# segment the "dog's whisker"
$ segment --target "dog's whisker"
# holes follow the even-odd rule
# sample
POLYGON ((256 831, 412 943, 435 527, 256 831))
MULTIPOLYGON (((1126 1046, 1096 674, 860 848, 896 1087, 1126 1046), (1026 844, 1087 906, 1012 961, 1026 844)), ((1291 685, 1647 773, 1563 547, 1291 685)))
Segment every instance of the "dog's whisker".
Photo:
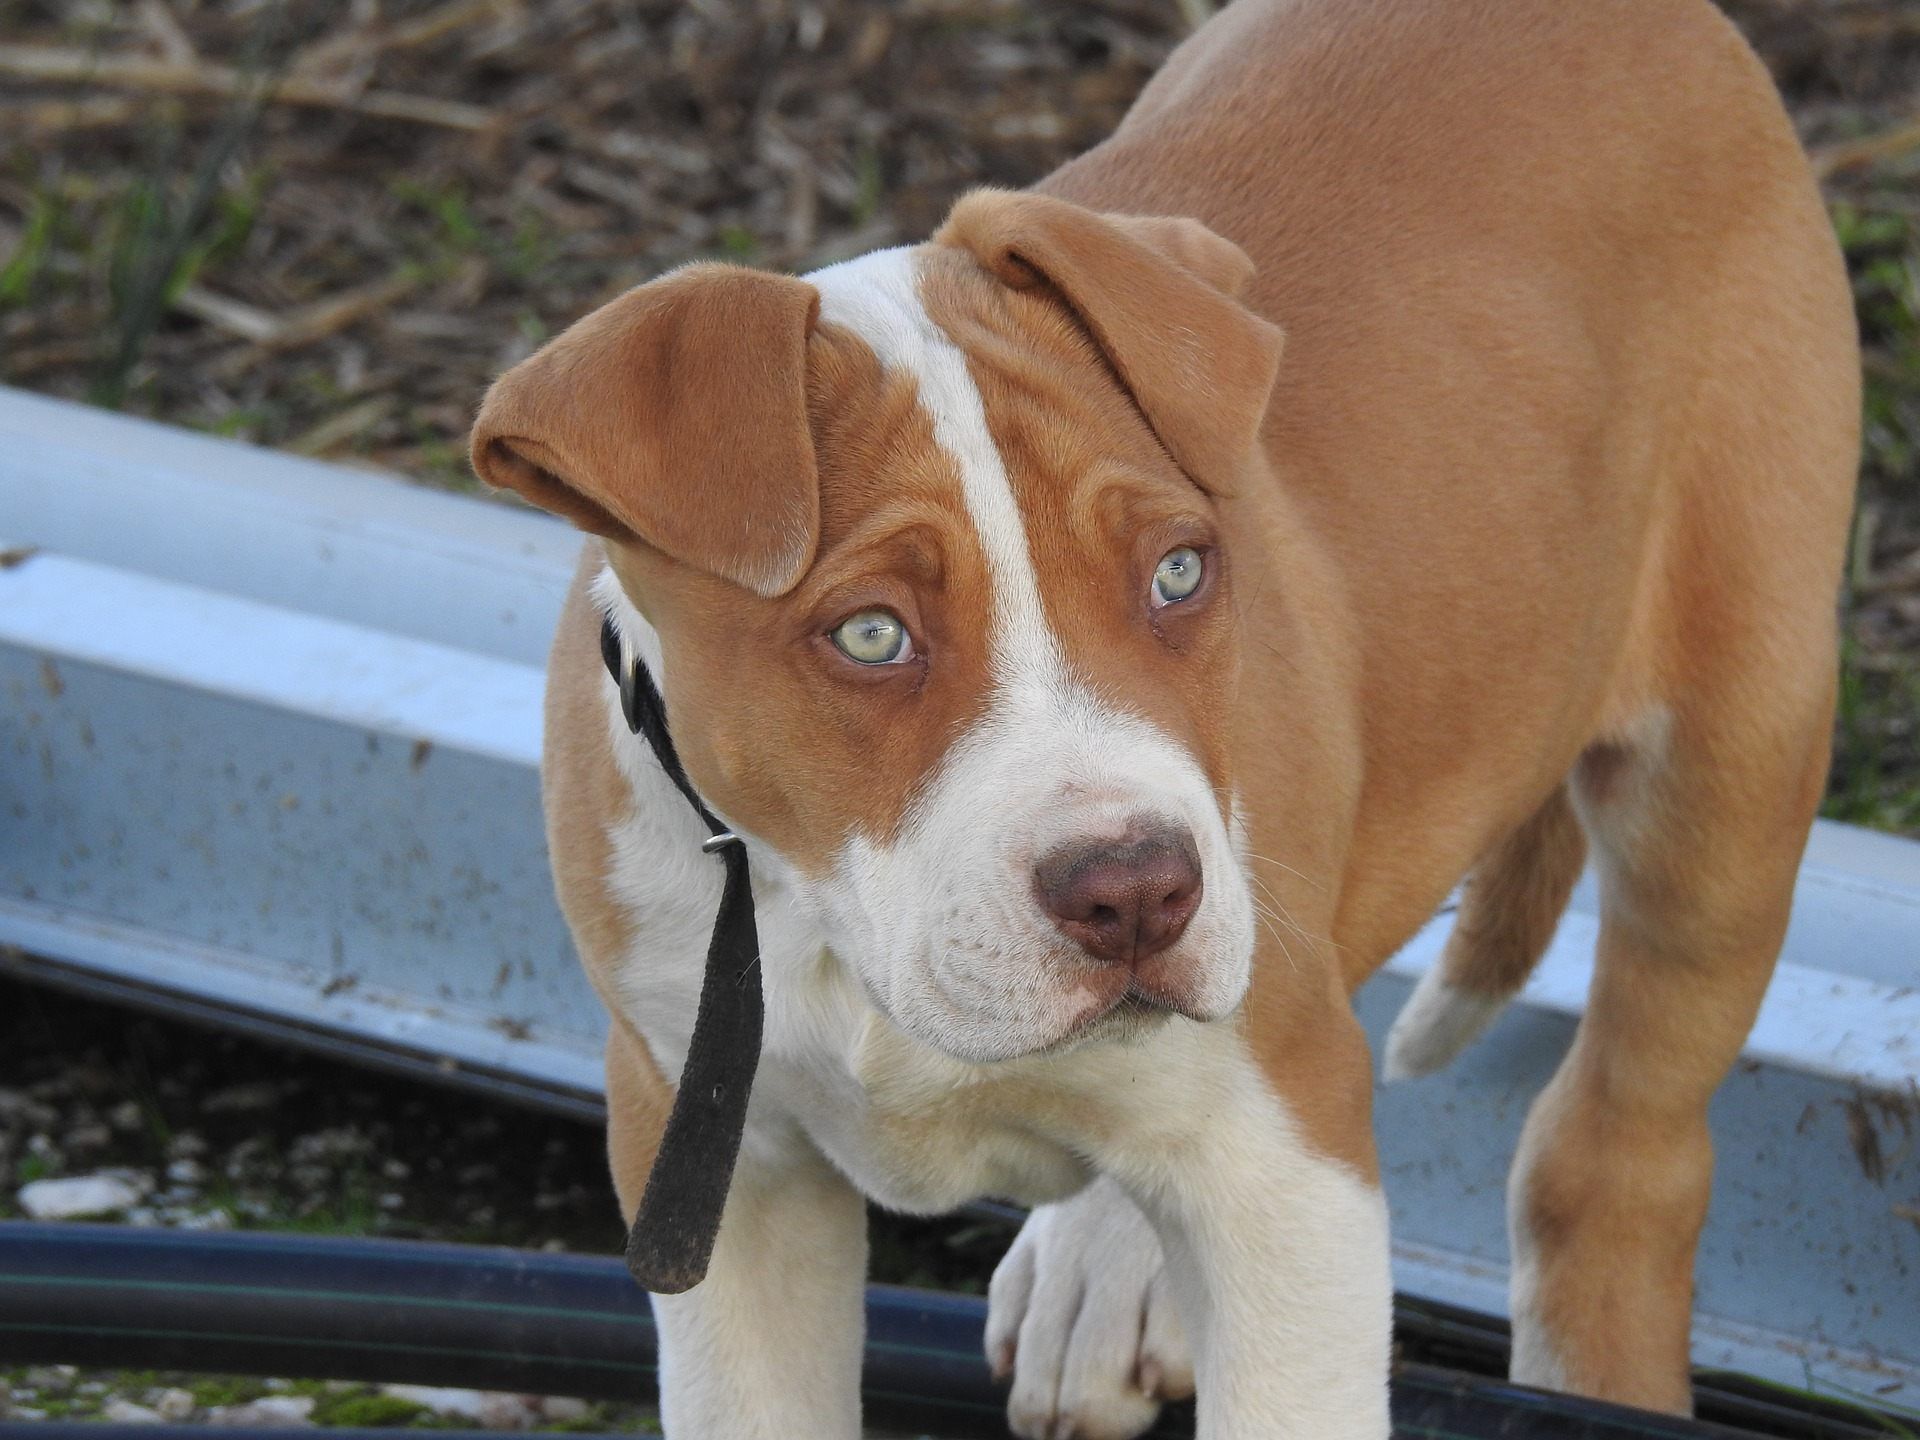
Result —
POLYGON ((1253 882, 1277 910, 1282 918, 1297 935, 1317 947, 1323 944, 1337 951, 1345 951, 1345 947, 1331 937, 1308 931, 1294 919, 1285 904, 1274 890, 1257 876, 1251 876, 1253 882))
MULTIPOLYGON (((1274 917, 1289 928, 1300 938, 1317 948, 1323 944, 1335 949, 1344 949, 1329 937, 1321 936, 1309 931, 1295 920, 1279 896, 1266 884, 1253 877, 1255 883, 1264 894, 1271 907, 1270 912, 1274 917)), ((1259 897, 1251 897, 1255 906, 1262 906, 1259 897)))
POLYGON ((1328 888, 1322 883, 1313 879, 1301 871, 1273 857, 1248 850, 1245 854, 1248 858, 1272 865, 1294 876, 1324 894, 1328 888))
POLYGON ((1299 970, 1298 962, 1284 938, 1274 924, 1272 918, 1263 912, 1258 912, 1258 918, 1279 947, 1284 957, 1295 971, 1299 970))

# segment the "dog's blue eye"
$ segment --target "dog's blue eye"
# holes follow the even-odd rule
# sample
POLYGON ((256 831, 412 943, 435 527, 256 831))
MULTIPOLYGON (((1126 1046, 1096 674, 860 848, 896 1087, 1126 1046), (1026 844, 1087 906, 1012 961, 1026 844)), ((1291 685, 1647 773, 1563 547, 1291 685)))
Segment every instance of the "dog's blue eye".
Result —
POLYGON ((1156 606, 1174 603, 1190 597, 1198 587, 1203 577, 1203 560, 1199 552, 1191 547, 1180 547, 1171 551, 1161 559, 1156 569, 1152 584, 1153 602, 1156 606))
POLYGON ((838 649, 849 658, 863 665, 880 665, 904 661, 912 656, 910 637, 902 621, 889 611, 874 609, 859 612, 845 620, 831 632, 831 639, 838 649))

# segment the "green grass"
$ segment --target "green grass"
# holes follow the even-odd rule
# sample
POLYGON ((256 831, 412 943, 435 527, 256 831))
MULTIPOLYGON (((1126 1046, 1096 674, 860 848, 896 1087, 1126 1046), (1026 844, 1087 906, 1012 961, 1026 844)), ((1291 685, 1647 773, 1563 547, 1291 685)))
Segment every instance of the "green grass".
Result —
POLYGON ((1863 669, 1852 646, 1843 655, 1833 768, 1833 782, 1822 811, 1829 818, 1896 832, 1920 833, 1920 768, 1913 753, 1915 717, 1920 715, 1920 670, 1908 665, 1889 673, 1863 669))
POLYGON ((1875 210, 1866 205, 1842 203, 1832 207, 1835 228, 1848 259, 1866 359, 1863 440, 1863 474, 1868 487, 1889 487, 1893 498, 1916 499, 1915 459, 1920 455, 1920 225, 1901 209, 1875 210))
POLYGON ((759 242, 752 230, 740 225, 722 226, 716 235, 720 257, 737 264, 750 265, 756 263, 759 252, 759 242))
POLYGON ((60 211, 57 198, 46 189, 37 189, 29 199, 26 223, 19 245, 0 272, 0 310, 22 303, 39 282, 54 249, 60 211))
MULTIPOLYGON (((472 1422, 456 1416, 442 1416, 414 1401, 383 1393, 379 1385, 307 1378, 271 1381, 260 1377, 140 1370, 78 1369, 59 1392, 41 1391, 29 1403, 52 1420, 97 1420, 112 1398, 128 1398, 140 1404, 164 1389, 184 1389, 201 1411, 242 1405, 275 1395, 312 1398, 312 1424, 322 1428, 387 1428, 417 1430, 472 1429, 472 1422)), ((541 1422, 531 1427, 535 1433, 609 1432, 659 1434, 657 1412, 650 1406, 621 1402, 593 1402, 578 1419, 541 1422)), ((29 1389, 29 1372, 50 1367, 18 1365, 0 1368, 0 1396, 10 1389, 29 1389)))
POLYGON ((251 227, 260 194, 257 180, 235 192, 224 189, 221 176, 253 128, 258 106, 241 101, 207 139, 183 184, 168 183, 177 167, 178 130, 157 130, 151 138, 155 153, 145 173, 122 191, 107 219, 103 259, 108 297, 105 343, 89 399, 107 408, 120 408, 126 403, 145 350, 169 308, 212 259, 238 251, 251 227))
MULTIPOLYGON (((1920 508, 1920 248, 1920 225, 1895 195, 1883 210, 1867 200, 1832 207, 1835 229, 1848 259, 1864 351, 1863 441, 1861 487, 1863 517, 1904 517, 1909 525, 1920 508)), ((1830 818, 1895 831, 1920 834, 1920 657, 1901 653, 1868 653, 1856 631, 1844 641, 1831 787, 1823 811, 1830 818)), ((1857 525, 1848 570, 1851 587, 1873 573, 1875 557, 1867 552, 1873 526, 1857 525)))
POLYGON ((402 1427, 434 1420, 433 1412, 417 1402, 377 1392, 370 1390, 323 1394, 317 1398, 312 1418, 317 1425, 340 1427, 402 1427))
POLYGON ((205 1408, 238 1405, 271 1394, 265 1380, 254 1377, 219 1376, 190 1377, 181 1387, 193 1395, 196 1405, 205 1408))
POLYGON ((507 229, 490 223, 478 213, 465 186, 457 182, 429 183, 402 178, 391 183, 390 190, 414 222, 426 222, 413 239, 414 258, 429 277, 445 278, 463 261, 476 257, 505 280, 524 284, 538 276, 553 260, 556 242, 544 217, 528 206, 515 212, 507 229))

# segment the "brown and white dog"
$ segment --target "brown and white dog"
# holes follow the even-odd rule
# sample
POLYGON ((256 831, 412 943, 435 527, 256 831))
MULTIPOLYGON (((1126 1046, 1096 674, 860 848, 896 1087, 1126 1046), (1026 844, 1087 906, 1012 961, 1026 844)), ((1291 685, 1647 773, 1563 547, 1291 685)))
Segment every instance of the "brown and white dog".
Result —
POLYGON ((1039 1206, 994 1280, 989 1344, 1023 1436, 1127 1436, 1195 1384, 1202 1436, 1377 1440, 1388 1434, 1389 1251, 1370 1128, 1371 1062, 1348 995, 1467 878, 1456 931, 1389 1041, 1389 1074, 1444 1064, 1525 980, 1590 850, 1605 906, 1592 994, 1574 1046, 1528 1120, 1510 1186, 1516 1378, 1677 1411, 1687 1408, 1690 1265, 1709 1190, 1708 1098, 1737 1054, 1770 974, 1828 759, 1837 581, 1857 450, 1857 351, 1844 270, 1794 134, 1756 58, 1705 0, 1237 0, 1180 49, 1111 138, 1026 192, 969 195, 934 239, 795 278, 695 264, 611 301, 495 384, 473 436, 478 472, 594 532, 553 652, 544 780, 559 896, 613 1022, 608 1075, 614 1177, 631 1215, 684 1059, 721 875, 697 821, 626 726, 596 648, 602 607, 660 679, 686 766, 704 799, 751 843, 769 1025, 747 1136, 708 1279, 657 1301, 665 1426, 675 1438, 857 1435, 865 1197, 911 1212, 1001 1195, 1039 1206))

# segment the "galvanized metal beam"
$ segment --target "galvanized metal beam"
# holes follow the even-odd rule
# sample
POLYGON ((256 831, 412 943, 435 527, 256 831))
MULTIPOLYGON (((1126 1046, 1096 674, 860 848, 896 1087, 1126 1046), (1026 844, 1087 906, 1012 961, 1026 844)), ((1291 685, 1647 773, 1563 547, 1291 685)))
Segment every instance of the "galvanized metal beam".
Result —
MULTIPOLYGON (((0 549, 41 547, 0 570, 0 936, 16 967, 136 998, 240 1018, 253 1027, 588 1113, 598 1098, 602 1013, 574 960, 549 889, 537 799, 540 667, 578 546, 572 533, 540 516, 0 390, 0 549)), ((1811 843, 1783 964, 1742 1062, 1714 1106, 1720 1169, 1701 1264, 1696 1358, 1781 1380, 1920 1405, 1920 846, 1823 824, 1811 843)), ((1564 1050, 1583 1003, 1596 915, 1584 887, 1537 977, 1492 1034, 1444 1075, 1382 1090, 1376 1107, 1403 1289, 1499 1313, 1505 1309, 1504 1173, 1525 1108, 1564 1050)), ((1443 916, 1362 992, 1359 1009, 1376 1040, 1445 939, 1443 916)))

